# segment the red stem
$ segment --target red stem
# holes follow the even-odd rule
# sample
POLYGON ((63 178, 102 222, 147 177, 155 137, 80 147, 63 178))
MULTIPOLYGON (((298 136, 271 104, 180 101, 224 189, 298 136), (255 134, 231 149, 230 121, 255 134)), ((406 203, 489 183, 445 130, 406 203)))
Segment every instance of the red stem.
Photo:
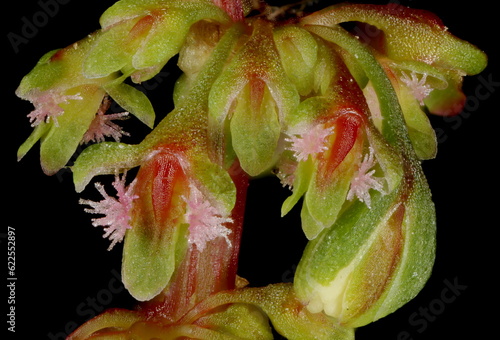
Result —
POLYGON ((205 248, 201 253, 194 245, 190 245, 182 261, 179 265, 171 281, 162 294, 151 301, 143 303, 139 308, 140 312, 145 314, 146 319, 157 321, 168 324, 177 322, 180 318, 196 305, 212 294, 220 291, 234 289, 235 286, 245 206, 248 183, 248 177, 237 163, 229 171, 237 190, 236 203, 231 215, 233 222, 225 224, 232 232, 228 235, 229 242, 221 237, 207 243, 205 248))

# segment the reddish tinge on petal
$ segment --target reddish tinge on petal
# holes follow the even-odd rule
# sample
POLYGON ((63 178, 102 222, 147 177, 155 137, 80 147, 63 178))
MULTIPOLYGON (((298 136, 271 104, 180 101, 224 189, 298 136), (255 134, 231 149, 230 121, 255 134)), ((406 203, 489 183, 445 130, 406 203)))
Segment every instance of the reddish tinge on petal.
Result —
POLYGON ((145 302, 141 305, 140 310, 148 315, 149 319, 154 320, 158 318, 164 322, 176 322, 197 304, 212 294, 219 291, 235 289, 239 250, 243 224, 247 188, 248 184, 248 177, 237 163, 229 170, 237 192, 237 202, 232 211, 230 217, 231 221, 224 224, 229 232, 226 237, 218 237, 207 243, 200 250, 197 244, 192 244, 177 269, 169 284, 162 293, 152 300, 145 302))
POLYGON ((323 160, 319 165, 319 172, 323 174, 326 177, 334 172, 337 167, 341 164, 344 159, 353 147, 357 140, 363 123, 361 117, 358 113, 349 111, 342 114, 336 119, 334 124, 335 128, 335 132, 332 136, 333 141, 330 148, 320 156, 323 160))
POLYGON ((332 62, 336 64, 338 69, 338 78, 332 81, 331 87, 329 90, 329 94, 332 105, 318 118, 325 123, 325 127, 329 127, 333 125, 334 131, 328 138, 328 150, 319 155, 318 172, 321 178, 322 183, 331 182, 333 174, 356 144, 362 142, 362 136, 368 114, 368 106, 365 98, 359 85, 355 82, 346 65, 338 54, 332 52, 331 57, 332 62))
POLYGON ((487 58, 485 54, 474 46, 452 35, 439 17, 429 11, 413 9, 397 4, 379 5, 357 4, 346 3, 338 6, 331 6, 305 17, 301 20, 303 24, 310 25, 333 26, 345 22, 361 22, 369 25, 365 25, 360 29, 355 29, 355 33, 365 42, 376 48, 382 54, 395 61, 411 60, 421 62, 445 69, 452 69, 464 74, 472 75, 481 72, 485 67, 487 58))
POLYGON ((244 18, 244 12, 243 5, 241 0, 213 0, 214 4, 221 8, 230 16, 233 21, 242 21, 244 18))
POLYGON ((141 198, 135 201, 131 213, 132 228, 128 232, 125 240, 122 273, 125 286, 134 297, 140 301, 149 300, 161 292, 168 283, 178 261, 184 254, 183 248, 186 243, 186 232, 183 226, 184 221, 185 203, 181 198, 189 192, 189 185, 183 169, 183 152, 178 146, 169 144, 161 147, 150 153, 147 160, 143 163, 137 175, 137 180, 134 192, 141 198))
POLYGON ((182 195, 186 192, 188 187, 187 180, 180 161, 180 155, 168 148, 155 150, 150 156, 152 158, 144 164, 138 174, 137 180, 138 180, 136 192, 140 193, 145 192, 149 192, 149 203, 147 199, 140 200, 142 203, 141 214, 136 216, 141 219, 147 216, 153 219, 152 224, 145 224, 151 226, 161 227, 172 223, 181 216, 181 211, 175 211, 175 205, 182 201, 182 195), (143 214, 147 204, 147 210, 150 210, 150 214, 143 214))

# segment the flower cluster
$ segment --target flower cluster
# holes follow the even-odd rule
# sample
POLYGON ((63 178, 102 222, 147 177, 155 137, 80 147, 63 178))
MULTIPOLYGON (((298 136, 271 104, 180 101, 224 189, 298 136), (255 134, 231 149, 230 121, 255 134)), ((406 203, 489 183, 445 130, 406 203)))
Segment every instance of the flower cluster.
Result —
POLYGON ((87 322, 70 335, 68 339, 140 339, 215 338, 272 339, 273 330, 290 339, 354 339, 354 330, 392 313, 414 297, 425 285, 434 262, 436 228, 434 207, 420 162, 435 156, 438 144, 427 114, 456 115, 466 101, 461 89, 463 77, 483 71, 487 57, 478 48, 452 35, 434 14, 397 5, 366 5, 345 3, 307 14, 304 5, 275 8, 263 2, 236 0, 120 0, 101 15, 101 28, 75 44, 46 54, 21 82, 16 95, 33 103, 35 109, 27 116, 34 130, 18 151, 19 160, 39 141, 43 172, 53 174, 65 166, 71 167, 76 191, 80 192, 98 175, 114 175, 115 198, 99 182, 94 185, 103 200, 82 199, 86 212, 103 215, 92 219, 93 226, 102 226, 111 248, 123 241, 122 279, 126 288, 140 304, 136 310, 112 309, 87 322), (237 272, 248 182, 263 176, 277 176, 290 191, 280 210, 283 216, 299 205, 302 230, 308 241, 292 282, 252 288, 237 272), (155 112, 149 99, 133 85, 153 78, 176 55, 183 74, 174 85, 174 109, 155 125, 155 112), (153 130, 135 145, 122 142, 129 134, 116 122, 128 118, 129 113, 153 130), (380 33, 372 40, 358 33, 368 26, 380 33), (77 147, 85 147, 72 164, 68 164, 77 147), (124 111, 108 114, 112 101, 124 111), (137 171, 134 179, 126 185, 126 174, 137 171))

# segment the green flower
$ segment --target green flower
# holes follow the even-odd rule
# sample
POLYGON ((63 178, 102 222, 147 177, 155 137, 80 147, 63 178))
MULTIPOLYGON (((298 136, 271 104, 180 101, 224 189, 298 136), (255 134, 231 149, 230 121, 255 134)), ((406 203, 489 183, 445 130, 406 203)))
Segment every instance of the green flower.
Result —
POLYGON ((242 46, 226 68, 217 79, 210 90, 209 105, 209 136, 214 149, 220 155, 230 160, 221 159, 217 161, 232 163, 232 154, 238 158, 242 168, 252 176, 257 176, 269 171, 276 161, 279 152, 278 147, 285 118, 298 104, 299 96, 295 87, 288 82, 284 71, 279 59, 279 54, 273 39, 273 28, 271 23, 258 19, 252 22, 251 36, 238 43, 242 46))
MULTIPOLYGON (((452 35, 437 16, 427 11, 411 9, 397 4, 379 5, 343 4, 329 7, 305 17, 300 21, 304 26, 322 35, 315 27, 323 26, 334 27, 346 22, 357 23, 351 31, 370 52, 383 67, 396 91, 397 95, 414 149, 420 159, 429 159, 434 157, 437 151, 437 142, 435 134, 426 115, 427 111, 433 114, 448 116, 460 113, 465 103, 465 97, 461 88, 464 75, 476 75, 486 67, 487 56, 475 46, 452 35)), ((359 55, 338 40, 336 42, 346 49, 350 59, 349 66, 358 79, 363 79, 362 85, 369 102, 376 126, 381 130, 384 123, 380 111, 380 103, 374 94, 372 82, 367 81, 369 77, 359 75, 359 55)))
POLYGON ((102 33, 91 50, 84 66, 84 73, 89 77, 102 77, 118 71, 131 76, 134 82, 139 83, 149 79, 159 72, 164 65, 175 55, 179 52, 185 41, 190 28, 195 23, 202 20, 212 20, 217 22, 226 23, 230 20, 227 14, 221 9, 210 1, 205 0, 185 1, 175 0, 161 1, 143 0, 139 1, 129 0, 120 0, 103 13, 100 19, 102 33))
MULTIPOLYGON (((45 173, 51 175, 55 173, 66 165, 82 142, 93 138, 83 138, 92 126, 92 133, 100 131, 95 125, 95 121, 104 117, 113 118, 117 117, 104 114, 109 106, 108 95, 129 112, 133 114, 152 129, 154 121, 154 111, 147 97, 140 91, 126 84, 122 83, 124 79, 119 73, 113 73, 100 78, 87 78, 81 70, 91 48, 100 34, 98 31, 84 39, 65 48, 50 52, 43 56, 32 71, 22 79, 21 83, 16 92, 19 97, 32 102, 35 108, 28 116, 33 126, 34 130, 27 140, 19 147, 18 154, 19 161, 40 140, 40 149, 41 166, 45 173)), ((109 122, 104 118, 104 125, 109 122)))
POLYGON ((405 161, 408 167, 405 177, 393 191, 385 194, 376 193, 371 197, 371 208, 360 201, 356 201, 341 213, 334 225, 326 229, 307 245, 296 272, 294 286, 298 296, 312 313, 323 312, 338 319, 341 324, 350 327, 360 327, 392 313, 414 297, 422 288, 430 275, 435 255, 435 223, 434 208, 427 186, 418 168, 405 161))
POLYGON ((288 118, 288 125, 285 151, 277 165, 277 174, 284 185, 288 185, 292 190, 292 194, 285 201, 282 207, 282 215, 286 214, 303 198, 301 211, 302 227, 308 239, 313 239, 324 229, 333 225, 348 200, 359 199, 371 208, 371 195, 376 192, 383 193, 391 190, 400 179, 402 171, 398 158, 393 155, 394 151, 386 145, 370 118, 370 112, 362 91, 352 76, 338 51, 324 42, 319 44, 318 63, 317 67, 328 64, 331 68, 330 72, 318 72, 313 81, 329 85, 320 87, 312 93, 317 94, 304 100, 288 118))

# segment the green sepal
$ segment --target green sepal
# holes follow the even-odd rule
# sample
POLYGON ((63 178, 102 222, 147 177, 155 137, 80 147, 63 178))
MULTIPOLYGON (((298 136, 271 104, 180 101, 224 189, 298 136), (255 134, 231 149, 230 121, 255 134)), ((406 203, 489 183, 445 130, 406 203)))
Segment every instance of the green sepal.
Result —
POLYGON ((139 19, 138 18, 125 22, 102 31, 90 50, 84 61, 83 68, 84 75, 89 78, 96 78, 103 77, 131 66, 131 56, 140 45, 140 36, 133 39, 128 38, 130 32, 136 25, 139 19))
POLYGON ((169 9, 163 14, 162 21, 155 25, 155 29, 163 34, 152 34, 145 38, 141 46, 134 55, 132 61, 133 68, 140 69, 149 68, 159 64, 164 64, 180 51, 190 27, 193 23, 197 21, 199 12, 195 11, 188 15, 185 11, 174 8, 169 9), (196 19, 192 18, 194 15, 196 19))
MULTIPOLYGON (((314 123, 314 122, 323 112, 327 111, 331 103, 330 98, 323 96, 319 95, 319 96, 310 97, 305 99, 299 103, 295 109, 290 111, 290 113, 286 117, 286 125, 288 128, 288 133, 293 133, 294 130, 300 130, 301 127, 309 125, 314 123)), ((329 83, 332 82, 330 78, 329 83)))
POLYGON ((308 243, 296 272, 294 285, 300 299, 308 304, 310 312, 318 312, 324 310, 326 314, 338 318, 341 323, 349 327, 360 327, 385 316, 399 308, 418 294, 430 276, 435 254, 435 214, 428 187, 418 169, 414 168, 412 172, 415 176, 402 182, 397 189, 386 195, 374 193, 371 209, 361 202, 355 201, 341 215, 334 226, 325 230, 316 238, 308 243))
POLYGON ((224 311, 212 313, 202 317, 196 321, 196 324, 204 328, 206 328, 218 333, 220 339, 224 339, 229 338, 233 339, 264 340, 270 340, 274 339, 268 319, 258 307, 247 304, 237 304, 229 305, 224 311))
POLYGON ((239 98, 230 123, 230 127, 232 139, 232 145, 243 169, 251 176, 257 176, 263 173, 272 167, 275 162, 275 152, 281 132, 281 127, 278 117, 275 104, 268 90, 264 90, 264 94, 260 106, 252 110, 256 105, 252 101, 250 94, 250 89, 247 85, 240 94, 239 98))
POLYGON ((309 240, 313 239, 325 228, 332 226, 337 218, 344 204, 361 152, 362 143, 357 141, 341 163, 335 169, 333 173, 325 174, 318 170, 314 172, 308 189, 304 197, 303 210, 301 214, 303 231, 309 240))
POLYGON ((408 130, 408 134, 418 158, 422 160, 426 160, 434 158, 437 153, 437 139, 436 134, 426 114, 422 109, 419 103, 406 87, 401 86, 397 92, 403 114, 408 130))
POLYGON ((116 24, 122 21, 144 16, 156 11, 162 12, 172 8, 173 9, 196 12, 203 13, 207 18, 211 16, 207 13, 213 13, 210 15, 219 17, 222 20, 229 20, 229 18, 225 12, 213 4, 213 2, 208 0, 190 0, 192 1, 176 0, 159 1, 153 0, 120 0, 107 9, 101 16, 99 21, 102 28, 107 28, 116 24))
POLYGON ((284 216, 296 205, 306 192, 310 184, 311 179, 313 175, 314 169, 314 163, 310 157, 308 160, 298 163, 297 168, 294 174, 295 178, 293 183, 293 187, 292 194, 284 200, 281 210, 281 216, 284 216))
POLYGON ((301 301, 297 299, 293 285, 289 283, 280 283, 278 284, 273 284, 263 287, 250 287, 221 292, 214 294, 201 303, 196 307, 199 311, 206 309, 227 304, 239 303, 248 304, 256 306, 266 314, 277 332, 288 340, 354 340, 354 329, 343 325, 337 319, 330 317, 323 313, 310 313, 301 301))
POLYGON ((365 131, 370 147, 373 148, 377 162, 383 174, 387 187, 386 192, 393 192, 399 185, 404 176, 405 172, 403 164, 403 157, 395 148, 388 144, 381 134, 373 124, 367 124, 365 131))
POLYGON ((64 48, 53 50, 43 55, 32 70, 22 79, 20 84, 16 91, 16 95, 24 99, 30 100, 34 90, 42 92, 49 90, 61 93, 72 88, 83 85, 95 85, 99 86, 116 78, 116 74, 109 73, 102 77, 87 78, 82 71, 82 66, 87 55, 97 39, 99 39, 100 33, 96 32, 87 36, 87 37, 64 48))
POLYGON ((17 154, 17 158, 19 162, 33 146, 40 140, 42 136, 46 135, 49 130, 51 129, 52 123, 47 123, 43 122, 36 126, 30 135, 25 141, 18 149, 17 154))
POLYGON ((119 105, 124 109, 132 114, 150 128, 154 128, 155 115, 154 108, 146 95, 137 89, 127 84, 115 81, 103 87, 106 91, 116 102, 119 105))
POLYGON ((233 150, 239 158, 242 168, 252 176, 260 175, 274 165, 275 160, 275 152, 282 126, 286 120, 286 116, 299 105, 299 95, 295 86, 288 81, 279 59, 279 55, 272 36, 272 25, 268 22, 258 19, 254 24, 254 30, 249 38, 245 42, 214 83, 210 91, 208 104, 209 110, 208 120, 209 136, 212 145, 212 149, 217 151, 220 156, 224 156, 229 146, 226 142, 226 138, 230 133, 233 150), (229 126, 230 132, 225 129, 229 126), (254 62, 259 59, 259 63, 254 62))
POLYGON ((91 337, 97 340, 105 338, 108 340, 125 340, 121 334, 116 334, 112 336, 106 334, 101 337, 96 335, 99 331, 106 329, 121 330, 128 329, 133 325, 141 320, 141 316, 137 312, 124 309, 113 308, 107 310, 78 327, 75 331, 68 335, 67 340, 75 340, 88 339, 91 337))
POLYGON ((205 19, 221 22, 227 22, 228 18, 225 12, 209 2, 201 2, 179 1, 177 6, 167 9, 162 18, 161 22, 155 26, 155 31, 163 32, 160 34, 152 34, 148 36, 133 58, 132 65, 138 69, 148 68, 158 64, 163 64, 179 52, 184 43, 189 30, 191 26, 198 21, 205 19))
POLYGON ((51 122, 49 127, 44 135, 39 137, 41 141, 40 152, 41 165, 44 172, 49 175, 54 174, 65 166, 71 158, 80 144, 85 133, 93 120, 105 94, 102 90, 95 88, 80 87, 67 92, 68 95, 74 95, 78 93, 85 99, 79 100, 72 100, 67 104, 60 104, 61 108, 64 109, 64 113, 57 117, 57 123, 51 122))
POLYGON ((445 77, 447 84, 447 88, 435 88, 424 100, 425 105, 430 113, 443 116, 450 116, 458 114, 462 111, 466 103, 466 97, 462 90, 462 81, 463 83, 462 75, 452 72, 446 72, 445 77))
MULTIPOLYGON (((124 243, 122 262, 122 279, 125 287, 134 298, 139 301, 146 301, 151 299, 160 293, 168 284, 176 267, 184 255, 187 249, 187 242, 188 224, 182 223, 174 225, 166 225, 162 226, 156 225, 152 221, 148 221, 150 217, 147 212, 143 212, 141 217, 137 220, 133 221, 134 226, 127 232, 124 243)), ((150 215, 154 215, 150 211, 150 215)))
POLYGON ((61 53, 62 49, 58 49, 47 52, 43 55, 32 70, 28 74, 24 76, 16 90, 16 95, 21 98, 26 99, 28 98, 30 93, 35 89, 42 91, 52 89, 50 88, 61 86, 61 81, 64 80, 64 75, 67 71, 67 64, 58 60, 56 61, 52 61, 52 57, 57 53, 61 53))
POLYGON ((318 46, 315 38, 307 31, 297 26, 286 26, 274 30, 274 39, 285 71, 289 79, 297 88, 300 95, 307 95, 312 91, 314 86, 314 70, 318 56, 318 46))
POLYGON ((213 197, 213 204, 222 212, 229 215, 234 207, 236 202, 236 189, 233 181, 231 178, 229 173, 219 165, 211 161, 206 153, 202 150, 198 150, 195 148, 191 158, 191 164, 189 168, 189 176, 194 180, 200 183, 202 188, 206 189, 207 197, 213 197))
POLYGON ((369 81, 369 79, 364 71, 363 67, 360 64, 355 55, 350 54, 350 53, 343 49, 337 47, 336 51, 341 57, 349 72, 356 82, 361 89, 365 88, 369 81))
MULTIPOLYGON (((317 38, 318 50, 318 56, 316 64, 314 68, 314 90, 316 94, 328 96, 329 90, 331 88, 332 82, 336 77, 338 71, 336 62, 332 62, 332 50, 324 40, 317 38)), ((313 99, 311 98, 307 98, 306 100, 313 99)))
POLYGON ((93 144, 82 151, 71 168, 76 192, 81 192, 92 179, 94 177, 98 175, 109 174, 116 174, 117 171, 121 171, 133 168, 140 165, 144 157, 144 152, 139 146, 113 142, 101 142, 103 143, 93 144))
POLYGON ((101 17, 100 22, 103 29, 103 37, 97 42, 96 47, 87 61, 87 74, 101 75, 119 70, 127 66, 139 71, 133 78, 137 83, 153 76, 150 72, 143 73, 144 70, 154 70, 158 72, 172 57, 178 53, 184 43, 188 32, 191 26, 198 21, 205 19, 226 23, 229 19, 226 13, 209 1, 171 1, 165 2, 143 1, 119 1, 109 8, 101 17))

